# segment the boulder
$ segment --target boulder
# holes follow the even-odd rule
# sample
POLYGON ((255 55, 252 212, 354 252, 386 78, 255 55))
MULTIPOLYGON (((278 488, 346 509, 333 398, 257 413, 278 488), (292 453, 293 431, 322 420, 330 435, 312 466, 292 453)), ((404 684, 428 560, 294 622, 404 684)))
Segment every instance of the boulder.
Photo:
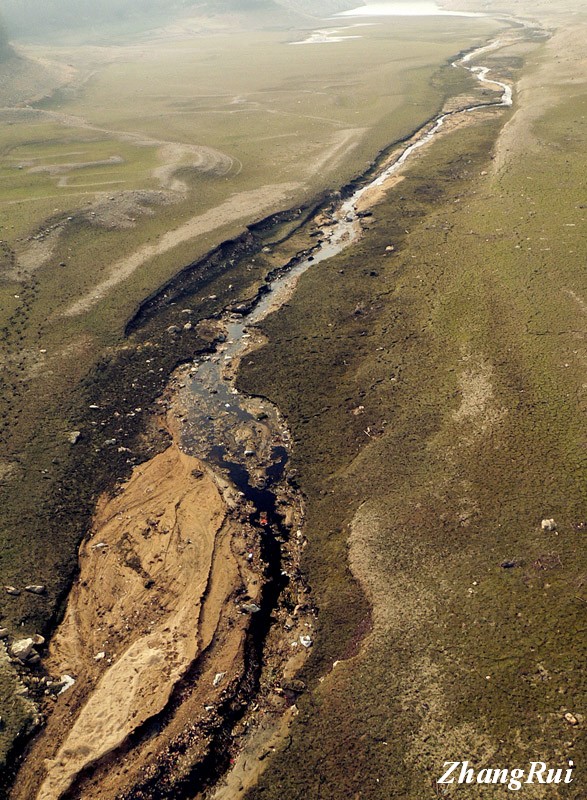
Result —
POLYGON ((28 585, 25 587, 25 591, 38 595, 42 595, 46 593, 46 587, 43 585, 28 585))
POLYGON ((16 641, 11 645, 10 650, 12 656, 22 661, 24 661, 33 653, 34 643, 33 639, 29 637, 16 641))
POLYGON ((541 529, 544 531, 555 531, 557 526, 554 519, 542 519, 541 524, 541 529))
POLYGON ((21 592, 20 590, 13 586, 5 586, 5 589, 6 593, 12 596, 18 596, 22 593, 21 592))
POLYGON ((77 430, 76 431, 72 431, 68 434, 67 438, 70 444, 74 445, 80 440, 81 436, 81 431, 77 430))

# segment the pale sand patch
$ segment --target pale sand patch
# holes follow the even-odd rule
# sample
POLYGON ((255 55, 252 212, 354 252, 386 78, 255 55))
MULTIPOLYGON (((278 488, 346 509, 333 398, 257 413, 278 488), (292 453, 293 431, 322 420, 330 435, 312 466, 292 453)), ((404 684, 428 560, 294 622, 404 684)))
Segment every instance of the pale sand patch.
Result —
POLYGON ((384 201, 387 191, 405 180, 405 176, 401 175, 391 175, 388 179, 381 184, 371 187, 362 194, 356 205, 357 212, 363 212, 371 208, 378 203, 384 201))
POLYGON ((501 420, 507 413, 506 409, 499 406, 495 399, 494 388, 492 380, 493 372, 493 366, 481 356, 474 356, 466 352, 462 358, 469 364, 461 373, 459 380, 461 399, 460 407, 451 414, 455 422, 462 426, 465 423, 470 423, 475 432, 482 433, 501 420))
MULTIPOLYGON (((51 720, 53 729, 49 738, 58 740, 57 753, 45 760, 46 774, 39 788, 27 795, 42 800, 56 800, 71 784, 79 772, 120 745, 130 733, 165 706, 173 688, 200 651, 212 641, 220 610, 239 579, 238 565, 230 549, 230 527, 226 520, 226 506, 216 485, 197 459, 185 455, 174 445, 148 463, 139 466, 118 496, 100 501, 91 536, 80 548, 80 576, 70 595, 66 615, 52 643, 48 668, 57 674, 70 673, 79 683, 63 697, 64 706, 57 706, 51 720), (219 574, 213 578, 214 564, 222 554, 219 574)), ((235 625, 235 635, 240 643, 241 633, 235 625)))
POLYGON ((196 237, 241 219, 260 218, 288 198, 294 190, 300 188, 298 183, 286 183, 267 185, 262 188, 234 194, 226 201, 204 213, 193 217, 187 222, 163 235, 156 244, 144 245, 131 255, 120 260, 111 267, 110 276, 63 312, 65 316, 76 316, 89 310, 112 290, 149 261, 196 237))

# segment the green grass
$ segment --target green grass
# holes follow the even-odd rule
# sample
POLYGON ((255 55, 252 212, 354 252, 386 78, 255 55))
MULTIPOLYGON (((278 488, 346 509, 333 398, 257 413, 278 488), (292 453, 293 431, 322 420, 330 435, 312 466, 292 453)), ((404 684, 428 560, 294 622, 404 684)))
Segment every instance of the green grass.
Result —
MULTIPOLYGON (((165 337, 166 316, 144 334, 162 345, 155 377, 144 371, 140 343, 125 351, 122 329, 138 302, 183 267, 260 215, 257 208, 244 208, 245 216, 153 259, 83 316, 61 317, 62 310, 108 275, 112 263, 195 216, 219 205, 234 193, 286 181, 299 183, 291 200, 292 206, 345 183, 369 165, 379 150, 407 134, 436 112, 453 86, 434 74, 450 55, 490 35, 496 25, 483 21, 472 31, 470 21, 450 20, 439 23, 409 23, 364 29, 366 39, 340 47, 289 47, 283 34, 201 38, 189 44, 174 42, 170 48, 133 48, 120 52, 124 59, 101 70, 70 100, 61 96, 42 104, 44 110, 82 117, 113 133, 102 134, 73 125, 59 125, 54 117, 22 121, 17 112, 0 134, 0 178, 7 191, 0 206, 0 235, 12 249, 20 252, 46 221, 72 216, 48 263, 16 284, 1 283, 0 348, 5 365, 0 442, 5 457, 19 466, 3 484, 0 517, 0 583, 45 583, 49 588, 47 599, 25 594, 5 606, 3 624, 24 634, 50 625, 73 573, 77 543, 86 529, 95 493, 129 469, 124 457, 113 456, 114 464, 99 449, 107 432, 119 437, 116 413, 128 414, 136 407, 149 408, 176 359, 188 356, 190 341, 177 353, 165 337), (84 180, 125 179, 124 188, 153 189, 152 169, 158 157, 154 148, 119 138, 120 131, 190 144, 205 144, 224 151, 244 165, 223 177, 190 172, 188 196, 179 202, 154 208, 153 216, 137 216, 137 226, 123 231, 96 228, 80 216, 95 195, 78 184, 84 180), (58 187, 54 177, 13 168, 27 159, 43 164, 67 162, 69 152, 81 152, 89 162, 121 154, 125 162, 70 172, 71 187, 58 187), (336 134, 347 128, 364 128, 352 152, 315 169, 336 134), (257 110, 231 115, 226 97, 244 93, 257 110), (80 425, 88 434, 83 445, 72 451, 66 433, 80 425), (93 427, 88 405, 97 402, 109 410, 100 425, 93 427), (226 125, 233 115, 239 123, 226 125)), ((218 274, 188 301, 197 316, 209 316, 234 297, 230 282, 246 295, 264 276, 266 265, 260 261, 251 273, 240 263, 229 273, 218 274)), ((123 416, 139 460, 152 452, 139 435, 143 421, 123 416)), ((332 557, 343 564, 344 539, 332 537, 332 557)), ((365 607, 359 602, 351 617, 360 624, 365 607)), ((332 592, 345 585, 346 574, 332 581, 332 592)), ((324 463, 333 455, 328 447, 320 449, 324 463)), ((325 390, 318 390, 314 399, 325 404, 325 390)), ((80 50, 62 56, 86 58, 80 50)))
MULTIPOLYGON (((584 763, 584 743, 563 718, 564 711, 580 712, 585 694, 583 631, 586 567, 580 524, 587 518, 584 400, 585 373, 584 310, 565 290, 587 297, 579 222, 584 216, 582 178, 585 169, 584 92, 576 86, 536 124, 541 149, 516 159, 498 180, 480 174, 491 169, 489 157, 498 124, 486 123, 440 139, 376 211, 369 234, 351 250, 305 274, 289 307, 263 324, 271 344, 254 354, 240 381, 246 390, 272 398, 286 415, 295 439, 294 462, 308 506, 305 570, 319 609, 319 633, 305 676, 314 688, 299 701, 300 713, 284 748, 248 798, 431 798, 444 761, 466 759, 479 766, 521 765, 540 758, 553 766, 584 763), (453 417, 462 402, 462 379, 469 371, 492 386, 478 419, 453 417), (372 609, 348 570, 349 525, 356 514, 365 520, 365 538, 353 553, 362 560, 362 579, 371 587, 372 609), (558 535, 540 531, 542 516, 558 520, 558 535), (357 656, 357 643, 371 618, 374 629, 357 656), (499 565, 512 558, 520 565, 510 570, 499 565), (390 241, 397 246, 393 256, 384 252, 390 241), (363 416, 351 414, 358 405, 366 407, 363 416), (541 236, 551 249, 540 251, 541 236)), ((505 796, 508 790, 453 787, 448 796, 505 796)), ((580 774, 560 797, 581 798, 585 778, 580 774)), ((540 787, 525 787, 528 796, 543 797, 540 787)))

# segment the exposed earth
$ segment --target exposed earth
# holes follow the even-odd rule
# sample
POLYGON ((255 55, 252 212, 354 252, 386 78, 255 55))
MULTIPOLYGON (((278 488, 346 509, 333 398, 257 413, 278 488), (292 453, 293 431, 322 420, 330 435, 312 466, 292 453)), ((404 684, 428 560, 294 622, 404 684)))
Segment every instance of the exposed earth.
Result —
MULTIPOLYGON (((360 799, 509 796, 507 786, 437 785, 444 761, 468 761, 478 767, 522 766, 539 759, 556 768, 576 764, 571 785, 523 786, 526 797, 584 797, 585 725, 584 627, 587 575, 582 539, 587 529, 585 481, 585 334, 584 225, 586 10, 535 4, 514 10, 536 21, 485 56, 495 76, 515 86, 514 110, 492 108, 453 123, 388 182, 361 197, 361 235, 354 245, 304 273, 276 312, 258 322, 243 357, 226 365, 226 411, 218 410, 216 384, 206 383, 207 399, 190 394, 189 382, 203 363, 224 360, 226 331, 220 321, 247 313, 264 293, 271 270, 306 256, 332 225, 332 201, 244 237, 230 259, 223 251, 198 266, 219 283, 218 295, 188 272, 173 279, 140 308, 125 342, 90 386, 103 390, 80 431, 67 432, 73 445, 112 452, 115 481, 105 480, 79 553, 79 571, 47 650, 39 640, 18 672, 45 719, 26 750, 10 796, 15 800, 73 798, 360 799), (132 394, 117 375, 131 374, 144 395, 116 418, 149 412, 149 424, 111 432, 109 403, 132 394), (234 425, 228 409, 238 389, 250 416, 234 425)), ((70 318, 85 313, 151 258, 193 238, 195 225, 225 223, 210 210, 126 256, 61 313, 70 318)), ((219 206, 231 219, 255 205, 255 217, 287 202, 295 184, 277 183, 236 194, 219 206)), ((158 166, 162 192, 183 194, 181 179, 158 166)), ((449 111, 480 96, 470 84, 449 100, 449 111)), ((30 260, 50 255, 60 230, 30 260)), ((219 155, 211 169, 235 169, 219 155)), ((77 170, 70 161, 51 177, 77 170)))

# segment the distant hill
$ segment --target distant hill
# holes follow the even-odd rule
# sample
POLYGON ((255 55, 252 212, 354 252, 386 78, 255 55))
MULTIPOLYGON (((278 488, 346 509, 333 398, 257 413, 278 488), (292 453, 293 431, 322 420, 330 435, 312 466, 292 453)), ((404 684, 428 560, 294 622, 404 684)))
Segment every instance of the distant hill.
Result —
POLYGON ((203 16, 229 14, 246 17, 249 13, 258 20, 266 13, 274 19, 276 13, 309 17, 323 17, 361 4, 361 0, 209 0, 205 2, 195 3, 189 0, 2 0, 3 13, 10 35, 15 38, 33 38, 62 31, 73 31, 81 29, 95 29, 104 26, 110 30, 119 29, 123 32, 129 25, 145 29, 172 19, 180 14, 193 13, 203 16))
POLYGON ((6 61, 14 55, 13 51, 9 43, 9 37, 7 28, 2 17, 0 15, 0 62, 6 61))

